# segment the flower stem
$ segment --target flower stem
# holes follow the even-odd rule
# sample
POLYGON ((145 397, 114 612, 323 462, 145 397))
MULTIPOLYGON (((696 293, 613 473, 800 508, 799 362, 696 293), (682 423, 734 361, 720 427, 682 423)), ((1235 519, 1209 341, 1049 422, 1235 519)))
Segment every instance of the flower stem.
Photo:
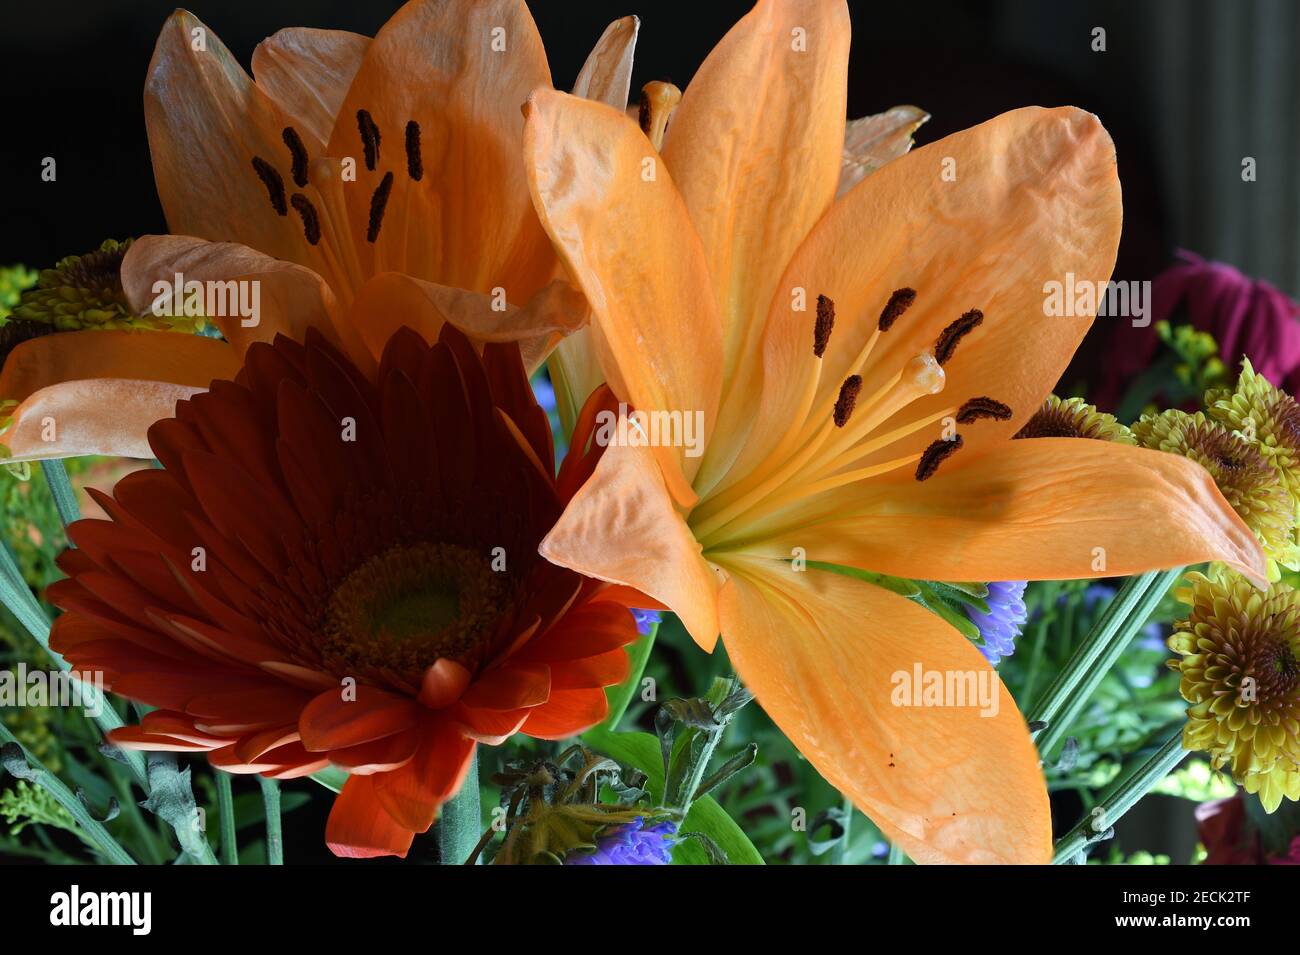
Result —
MULTIPOLYGON (((268 865, 283 865, 283 841, 281 823, 280 792, 278 781, 258 775, 258 780, 262 791, 265 810, 267 840, 266 851, 268 865)), ((223 852, 224 850, 224 833, 223 835, 223 852)))
POLYGON ((482 835, 482 817, 480 805, 478 770, 478 755, 476 746, 463 784, 458 792, 442 806, 436 830, 442 865, 460 865, 470 858, 482 835))
POLYGON ((887 862, 888 865, 905 865, 909 864, 908 858, 903 850, 896 844, 891 842, 887 862))
POLYGON ((238 865, 238 854, 234 819, 232 782, 230 774, 219 770, 214 770, 217 791, 220 834, 221 865, 238 865))
MULTIPOLYGON (((42 470, 61 520, 65 528, 70 524, 80 518, 79 504, 62 459, 49 459, 40 461, 42 470)), ((73 546, 69 540, 69 546, 73 546)))
POLYGON ((1182 748, 1183 727, 1181 725, 1164 744, 1143 764, 1129 776, 1119 781, 1110 794, 1084 819, 1056 844, 1052 864, 1069 864, 1082 854, 1086 848, 1104 838, 1113 825, 1153 787, 1179 765, 1190 752, 1182 748))
POLYGON ((22 756, 16 756, 17 763, 10 771, 47 791, 73 818, 84 835, 103 855, 109 863, 117 865, 136 865, 135 861, 108 831, 101 822, 95 819, 77 796, 56 776, 52 773, 21 744, 4 723, 0 722, 0 740, 8 746, 16 747, 22 756), (23 769, 24 759, 27 768, 23 769))
POLYGON ((1036 740, 1040 754, 1046 759, 1059 745, 1096 689, 1168 590, 1185 570, 1181 568, 1145 573, 1128 578, 1083 642, 1027 716, 1028 721, 1045 723, 1036 740))
POLYGON ((851 834, 851 826, 854 809, 851 799, 844 797, 841 804, 842 820, 842 834, 831 849, 830 856, 830 864, 837 865, 843 865, 847 856, 851 834))
POLYGON ((608 710, 606 717, 599 726, 610 731, 616 731, 618 725, 629 706, 640 684, 641 678, 655 642, 660 623, 654 623, 647 633, 628 647, 630 665, 627 678, 620 684, 607 690, 608 710))

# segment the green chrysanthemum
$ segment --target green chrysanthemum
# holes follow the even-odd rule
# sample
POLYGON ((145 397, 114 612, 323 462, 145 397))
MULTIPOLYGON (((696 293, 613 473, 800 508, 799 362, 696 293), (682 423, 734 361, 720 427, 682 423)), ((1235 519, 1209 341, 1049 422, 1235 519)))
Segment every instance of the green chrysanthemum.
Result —
POLYGON ((1015 438, 1069 437, 1105 440, 1125 444, 1137 444, 1132 433, 1112 415, 1100 411, 1080 398, 1062 399, 1053 394, 1048 396, 1041 408, 1034 414, 1016 434, 1015 438))
POLYGON ((38 279, 38 274, 34 271, 20 265, 5 267, 0 267, 0 319, 6 318, 18 303, 23 292, 33 287, 38 279))
POLYGON ((1257 792, 1265 808, 1271 813, 1283 798, 1300 799, 1300 593, 1285 584, 1275 584, 1263 593, 1241 577, 1225 570, 1210 576, 1192 572, 1177 596, 1190 607, 1187 619, 1178 621, 1167 645, 1180 656, 1168 664, 1181 674, 1180 693, 1190 703, 1183 747, 1209 753, 1216 768, 1226 768, 1250 792, 1257 792))
POLYGON ((1131 428, 1138 443, 1145 447, 1187 457, 1206 469, 1229 504, 1260 540, 1269 559, 1288 566, 1297 564, 1292 534, 1295 518, 1295 508, 1278 470, 1255 445, 1199 412, 1191 414, 1176 410, 1169 410, 1155 415, 1146 415, 1131 428))
POLYGON ((1255 373, 1249 359, 1243 359, 1243 368, 1235 389, 1231 391, 1220 390, 1207 395, 1207 410, 1210 417, 1254 443, 1263 455, 1275 465, 1292 497, 1300 500, 1300 405, 1289 395, 1273 386, 1266 378, 1255 373))

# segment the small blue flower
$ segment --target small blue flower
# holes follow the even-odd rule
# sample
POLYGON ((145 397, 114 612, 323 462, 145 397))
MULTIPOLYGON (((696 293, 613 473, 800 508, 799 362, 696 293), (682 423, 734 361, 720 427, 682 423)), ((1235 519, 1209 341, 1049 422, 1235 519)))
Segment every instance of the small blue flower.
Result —
POLYGON ((638 631, 643 636, 649 634, 653 626, 661 622, 661 612, 652 610, 632 609, 631 612, 635 619, 638 631))
POLYGON ((643 817, 638 817, 631 823, 617 827, 599 839, 596 851, 592 853, 578 852, 571 853, 565 861, 566 865, 665 865, 671 862, 677 828, 674 823, 666 822, 645 827, 643 817))
POLYGON ((996 665, 1002 657, 1013 655, 1015 648, 1015 641, 1027 619, 1027 610, 1024 600, 1026 581, 989 582, 986 601, 990 612, 986 614, 969 605, 966 608, 967 615, 978 628, 985 644, 979 648, 991 664, 996 665))

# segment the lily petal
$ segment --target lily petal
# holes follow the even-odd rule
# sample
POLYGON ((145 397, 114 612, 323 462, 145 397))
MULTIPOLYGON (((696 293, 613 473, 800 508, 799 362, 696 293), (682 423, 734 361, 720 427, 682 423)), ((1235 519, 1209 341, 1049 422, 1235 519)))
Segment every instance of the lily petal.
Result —
POLYGON ((276 258, 292 261, 322 271, 319 252, 308 244, 296 216, 277 214, 251 162, 256 155, 280 170, 288 188, 289 153, 281 135, 295 120, 249 78, 232 54, 208 26, 182 9, 167 19, 157 42, 145 86, 145 118, 159 197, 171 232, 216 240, 240 242, 276 258), (200 37, 203 49, 194 49, 200 37))
POLYGON ((346 31, 296 27, 283 29, 262 41, 254 50, 251 62, 255 82, 288 113, 296 118, 301 132, 312 137, 318 148, 323 149, 348 90, 370 43, 369 37, 346 31))
POLYGON ((572 91, 573 95, 601 102, 623 111, 628 102, 634 54, 640 25, 639 17, 628 16, 611 22, 597 42, 580 71, 572 91))
MULTIPOLYGON (((1044 283, 1074 274, 1076 281, 1107 282, 1118 245, 1122 213, 1113 142, 1095 117, 1080 110, 1027 108, 1011 112, 890 161, 837 202, 804 242, 781 281, 770 312, 764 342, 765 394, 736 476, 761 462, 786 432, 816 374, 811 312, 792 311, 788 289, 805 288, 809 300, 823 293, 835 301, 835 326, 821 365, 816 408, 832 401, 877 322, 893 290, 910 286, 917 292, 916 302, 877 343, 863 373, 862 394, 872 394, 919 352, 931 348, 941 330, 970 308, 982 309, 985 322, 962 343, 945 368, 948 380, 942 393, 915 402, 881 428, 882 432, 984 394, 1011 406, 1010 421, 983 421, 963 432, 968 458, 1014 434, 1050 393, 1093 320, 1089 315, 1049 317, 1044 314, 1044 283)), ((916 451, 941 436, 938 423, 884 449, 890 458, 916 451)))
POLYGON ((322 332, 333 344, 340 342, 336 329, 344 324, 337 316, 339 307, 332 291, 320 276, 308 268, 268 256, 247 246, 180 235, 145 235, 134 242, 123 261, 121 274, 124 293, 135 308, 142 312, 149 310, 156 299, 155 283, 165 284, 169 297, 178 273, 184 282, 257 282, 257 323, 246 327, 233 302, 222 310, 229 314, 210 316, 240 357, 254 341, 272 341, 278 333, 302 342, 309 327, 322 332))
POLYGON ((487 293, 499 285, 511 302, 525 301, 552 277, 556 260, 532 211, 519 155, 521 131, 519 110, 533 88, 550 85, 550 73, 541 39, 523 0, 411 0, 383 26, 369 46, 338 115, 327 149, 330 156, 361 156, 357 111, 366 109, 381 133, 380 154, 373 171, 358 162, 357 181, 346 189, 348 212, 360 251, 373 250, 373 267, 366 272, 403 271, 435 283, 487 293), (382 230, 374 244, 364 240, 372 194, 388 171, 395 179, 382 230), (405 130, 409 121, 418 123, 424 174, 418 183, 410 178, 403 149, 405 130))
POLYGON ((915 861, 922 863, 1047 863, 1051 854, 1050 811, 1038 755, 1013 699, 977 649, 935 615, 901 596, 848 577, 814 570, 793 573, 786 562, 746 560, 727 566, 732 574, 720 597, 724 643, 739 675, 771 718, 830 783, 843 792, 915 861), (970 675, 987 687, 987 706, 895 706, 898 673, 911 680, 919 666, 923 673, 970 675))
POLYGON ((648 448, 615 446, 607 448, 592 476, 574 496, 557 523, 538 550, 547 560, 591 577, 631 586, 673 609, 695 641, 706 650, 712 650, 718 636, 717 597, 718 582, 714 572, 700 554, 700 547, 674 505, 655 459, 648 448))
MULTIPOLYGON (((659 157, 634 122, 609 107, 548 90, 538 90, 529 100, 525 133, 525 153, 535 205, 545 227, 592 308, 602 366, 614 392, 644 412, 704 413, 706 449, 718 406, 721 333, 702 249, 683 204, 659 157)), ((681 448, 656 448, 676 497, 682 499, 677 486, 693 477, 701 459, 686 457, 681 448)))
POLYGON ((716 46, 690 82, 673 117, 663 154, 704 248, 723 331, 724 363, 720 371, 725 382, 718 424, 701 472, 705 489, 735 460, 758 398, 762 375, 760 341, 766 314, 783 271, 801 241, 833 201, 839 179, 845 124, 850 26, 847 5, 840 0, 761 0, 716 46))
POLYGON ((587 319, 588 309, 584 296, 565 281, 559 278, 537 292, 522 309, 508 304, 499 309, 492 296, 424 281, 403 273, 389 272, 372 277, 361 289, 352 306, 352 321, 375 359, 380 358, 392 334, 405 325, 420 334, 429 343, 436 342, 443 323, 450 323, 478 342, 518 342, 529 374, 539 366, 556 341, 587 319))
POLYGON ((904 105, 893 107, 881 113, 863 117, 846 123, 841 171, 836 197, 842 196, 868 175, 890 161, 906 154, 913 145, 912 134, 931 117, 916 106, 904 105))
POLYGON ((904 483, 871 482, 831 491, 778 518, 789 527, 744 550, 789 558, 791 546, 805 546, 809 559, 847 565, 903 577, 948 580, 1052 580, 1118 576, 1217 560, 1264 584, 1268 570, 1259 542, 1225 500, 1204 468, 1180 456, 1097 440, 1066 438, 1010 440, 997 452, 962 463, 962 450, 930 480, 904 483))

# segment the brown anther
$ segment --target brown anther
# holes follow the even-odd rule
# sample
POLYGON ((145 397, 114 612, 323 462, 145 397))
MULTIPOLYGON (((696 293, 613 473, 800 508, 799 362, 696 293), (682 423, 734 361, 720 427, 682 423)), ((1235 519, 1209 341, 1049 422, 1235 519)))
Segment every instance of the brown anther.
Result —
POLYGON ((951 357, 960 341, 983 322, 984 316, 982 311, 978 309, 971 309, 949 324, 940 334, 935 343, 934 350, 936 361, 943 366, 951 357))
POLYGON ((291 173, 294 183, 300 187, 308 185, 308 171, 309 157, 306 149, 299 135, 291 125, 282 130, 282 137, 291 154, 292 162, 291 173))
POLYGON ((295 193, 290 198, 290 203, 299 214, 303 222, 305 237, 310 245, 317 246, 321 237, 321 229, 318 214, 309 199, 301 193, 295 193))
POLYGON ((917 294, 915 290, 909 287, 905 287, 896 290, 892 293, 878 320, 878 329, 883 332, 888 331, 902 314, 915 302, 917 294))
POLYGON ((843 428, 847 423, 853 412, 862 384, 862 376, 854 374, 845 379, 842 385, 833 410, 833 419, 836 427, 843 428))
POLYGON ((284 184, 281 176, 269 163, 259 157, 255 156, 252 160, 252 165, 257 175, 267 188, 271 204, 276 213, 281 216, 287 215, 287 204, 284 184))
POLYGON ((972 397, 962 405, 956 415, 956 421, 960 424, 970 424, 979 419, 986 418, 1002 421, 1011 419, 1012 409, 1006 404, 986 396, 972 397))
POLYGON ((381 227, 386 206, 393 183, 393 174, 390 170, 385 175, 380 184, 373 193, 370 205, 367 239, 370 243, 374 243, 377 239, 381 227))
POLYGON ((942 439, 932 442, 922 454, 916 468, 915 477, 917 481, 924 481, 931 477, 942 463, 949 457, 958 451, 963 445, 963 438, 958 434, 949 439, 942 439))
POLYGON ((379 158, 381 134, 370 113, 364 109, 358 109, 357 114, 358 129, 364 148, 364 159, 367 170, 374 171, 379 158))
POLYGON ((408 175, 412 180, 417 182, 421 180, 423 175, 423 169, 421 153, 420 126, 415 120, 409 120, 405 128, 405 144, 408 175))
POLYGON ((820 294, 817 299, 814 335, 814 353, 817 358, 821 358, 825 352, 834 326, 835 314, 834 302, 828 297, 820 294))

